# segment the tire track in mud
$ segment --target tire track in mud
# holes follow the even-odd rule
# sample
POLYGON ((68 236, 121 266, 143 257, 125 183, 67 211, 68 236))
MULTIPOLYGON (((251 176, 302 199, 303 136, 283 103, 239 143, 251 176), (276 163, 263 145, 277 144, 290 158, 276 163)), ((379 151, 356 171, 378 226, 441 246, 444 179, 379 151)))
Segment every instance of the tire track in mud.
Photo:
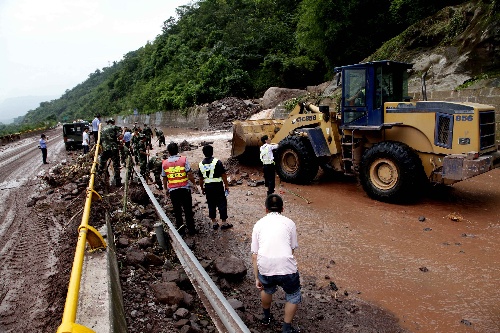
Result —
MULTIPOLYGON (((1 184, 0 199, 2 203, 0 207, 0 332, 4 333, 21 331, 42 332, 48 332, 47 323, 50 319, 51 285, 51 278, 56 272, 57 257, 54 252, 57 247, 53 243, 61 229, 51 217, 52 213, 50 205, 41 206, 27 205, 33 197, 40 197, 40 183, 35 179, 42 164, 37 148, 20 153, 16 152, 14 157, 7 158, 0 164, 1 184)), ((55 143, 51 149, 55 157, 63 147, 63 143, 55 143)), ((2 157, 9 152, 2 152, 2 157)))

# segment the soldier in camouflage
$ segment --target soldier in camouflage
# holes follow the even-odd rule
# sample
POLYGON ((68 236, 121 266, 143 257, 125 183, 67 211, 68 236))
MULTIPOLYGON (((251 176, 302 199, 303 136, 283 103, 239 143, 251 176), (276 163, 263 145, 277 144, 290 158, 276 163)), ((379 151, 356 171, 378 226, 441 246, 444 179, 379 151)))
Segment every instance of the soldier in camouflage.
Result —
POLYGON ((139 163, 138 150, 138 146, 141 140, 140 140, 139 136, 141 131, 139 127, 135 127, 134 130, 134 132, 131 138, 131 142, 132 156, 134 156, 136 164, 139 163))
POLYGON ((119 145, 118 138, 121 133, 121 128, 115 125, 114 119, 110 119, 106 122, 107 124, 104 128, 101 133, 101 140, 102 152, 100 156, 100 160, 99 164, 98 173, 101 174, 108 170, 105 170, 107 162, 110 158, 112 160, 114 172, 115 184, 117 186, 121 186, 120 167, 119 145))
POLYGON ((155 134, 159 143, 159 147, 161 147, 162 143, 165 147, 166 146, 165 139, 165 137, 162 131, 158 129, 154 128, 155 134))
POLYGON ((147 137, 140 133, 139 138, 140 140, 137 146, 137 154, 140 167, 140 173, 146 180, 151 179, 148 170, 148 159, 149 153, 148 148, 146 143, 147 137))
POLYGON ((146 144, 149 149, 152 149, 151 140, 153 133, 150 127, 146 124, 144 124, 144 129, 143 127, 142 134, 144 134, 146 137, 146 144))
POLYGON ((163 186, 161 177, 162 167, 162 158, 160 158, 159 153, 156 153, 156 156, 151 157, 148 163, 148 168, 150 172, 152 171, 154 175, 155 182, 159 190, 163 190, 163 186))

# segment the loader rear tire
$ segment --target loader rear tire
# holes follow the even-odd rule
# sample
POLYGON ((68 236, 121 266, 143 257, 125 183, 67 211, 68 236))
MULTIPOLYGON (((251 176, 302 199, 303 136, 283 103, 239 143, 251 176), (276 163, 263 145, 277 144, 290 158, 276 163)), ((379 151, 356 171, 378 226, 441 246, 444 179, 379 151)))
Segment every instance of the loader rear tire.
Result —
POLYGON ((283 181, 301 184, 309 183, 314 179, 318 172, 319 167, 317 158, 314 153, 310 143, 307 138, 296 136, 288 136, 280 142, 277 152, 277 162, 276 169, 279 176, 283 181))
POLYGON ((387 141, 375 145, 365 152, 361 160, 360 175, 360 180, 364 190, 372 198, 380 201, 391 202, 405 202, 412 201, 418 197, 421 192, 422 185, 425 183, 425 177, 421 161, 417 154, 408 146, 404 143, 387 141))

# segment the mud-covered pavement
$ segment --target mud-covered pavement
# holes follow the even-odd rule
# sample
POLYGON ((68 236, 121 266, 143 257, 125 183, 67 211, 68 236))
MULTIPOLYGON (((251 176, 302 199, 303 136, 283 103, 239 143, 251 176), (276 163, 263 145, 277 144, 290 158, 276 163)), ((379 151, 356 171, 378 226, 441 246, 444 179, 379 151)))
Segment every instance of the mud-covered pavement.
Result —
MULTIPOLYGON (((396 332, 405 330, 412 332, 500 332, 500 236, 500 187, 500 169, 488 173, 445 189, 439 188, 416 204, 403 206, 383 203, 369 199, 357 183, 348 179, 320 177, 318 182, 307 186, 284 184, 278 188, 285 201, 285 214, 296 222, 299 235, 299 248, 296 253, 303 282, 304 301, 295 318, 303 332, 396 332), (336 293, 331 287, 332 281, 339 288, 336 293)), ((37 181, 36 174, 52 166, 42 166, 39 150, 35 151, 7 165, 1 164, 0 287, 0 332, 12 332, 34 327, 33 332, 54 332, 61 319, 79 218, 72 218, 83 205, 84 197, 61 199, 37 181)), ((248 187, 247 179, 262 180, 262 172, 258 166, 243 166, 228 160, 230 151, 230 132, 187 132, 177 129, 163 129, 169 141, 214 142, 215 156, 225 161, 232 179, 243 179, 242 184, 233 186, 228 198, 230 222, 235 227, 227 231, 211 231, 202 194, 193 194, 197 208, 196 219, 201 232, 189 241, 198 259, 214 259, 220 256, 236 256, 245 259, 249 272, 244 283, 221 286, 224 294, 238 299, 245 304, 243 319, 254 332, 266 332, 255 323, 260 314, 259 300, 250 271, 250 241, 253 224, 264 215, 265 187, 248 187)), ((49 161, 75 158, 65 152, 63 144, 54 139, 49 145, 49 161)), ((201 149, 183 152, 195 167, 202 157, 201 149)), ((276 317, 281 315, 283 302, 278 302, 272 310, 276 317)), ((0 158, 8 153, 7 149, 0 152, 0 158)), ((141 302, 133 295, 134 302, 141 302)))

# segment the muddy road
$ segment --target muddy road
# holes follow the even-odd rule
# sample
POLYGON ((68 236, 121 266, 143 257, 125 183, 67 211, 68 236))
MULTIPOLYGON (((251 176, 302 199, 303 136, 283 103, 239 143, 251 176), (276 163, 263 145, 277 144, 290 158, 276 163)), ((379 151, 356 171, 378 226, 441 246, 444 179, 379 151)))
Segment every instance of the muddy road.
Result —
MULTIPOLYGON (((370 200, 356 182, 342 177, 334 179, 320 176, 317 182, 307 186, 282 183, 276 187, 285 200, 285 214, 296 222, 299 235, 299 248, 296 253, 308 300, 308 308, 299 308, 296 319, 305 332, 324 333, 314 327, 319 320, 325 323, 320 327, 333 327, 338 318, 336 313, 328 313, 330 304, 319 296, 317 301, 327 316, 314 316, 315 292, 309 295, 311 286, 333 297, 329 282, 335 282, 343 299, 367 305, 354 312, 344 312, 345 317, 363 316, 382 320, 394 316, 402 327, 410 332, 500 332, 500 185, 500 169, 488 173, 447 188, 435 188, 431 195, 412 205, 393 205, 370 200)), ((37 180, 37 176, 52 167, 56 161, 71 159, 73 153, 67 153, 56 129, 49 137, 49 165, 43 166, 35 138, 13 147, 0 149, 0 271, 0 332, 32 331, 37 332, 55 332, 61 320, 74 247, 70 239, 76 241, 79 218, 69 221, 85 200, 69 202, 59 209, 43 201, 48 189, 37 180), (36 205, 29 205, 34 197, 38 199, 36 205), (25 147, 36 147, 27 153, 25 147)), ((247 179, 263 180, 260 166, 240 165, 230 162, 229 175, 232 179, 243 179, 242 184, 230 187, 228 222, 235 224, 232 230, 214 233, 209 227, 208 218, 196 220, 199 228, 203 222, 202 234, 196 239, 197 247, 221 255, 235 255, 245 259, 250 270, 250 241, 253 224, 264 215, 265 188, 247 186, 247 179)), ((213 142, 216 157, 226 162, 230 154, 230 132, 188 132, 178 129, 163 129, 168 141, 199 143, 203 141, 213 142)), ((367 326, 353 325, 334 332, 394 332, 389 324, 387 329, 370 330, 367 326)), ((194 168, 202 158, 201 149, 185 152, 194 168)), ((256 292, 253 297, 246 300, 249 311, 258 311, 258 296, 256 292)), ((193 194, 195 201, 207 215, 203 195, 193 194)), ((155 145, 153 153, 161 150, 155 145)), ((254 282, 248 279, 249 289, 254 282)))
MULTIPOLYGON (((301 273, 314 280, 316 285, 328 290, 331 280, 351 297, 370 303, 394 314, 402 327, 412 332, 500 332, 500 207, 500 171, 498 169, 449 187, 436 187, 420 201, 411 205, 396 205, 375 201, 369 198, 357 182, 349 178, 339 177, 332 179, 320 174, 316 182, 306 186, 282 183, 276 187, 285 200, 285 214, 296 222, 299 235, 299 248, 296 253, 301 273)), ((235 225, 233 231, 247 248, 243 246, 236 252, 248 252, 253 224, 264 215, 265 186, 249 187, 244 180, 242 185, 232 187, 228 198, 230 222, 235 225)), ((238 180, 245 171, 252 180, 264 179, 260 167, 239 165, 228 176, 238 180)), ((227 140, 214 141, 214 156, 224 160, 229 157, 231 143, 227 140)), ((202 158, 201 149, 184 153, 197 162, 202 158)), ((197 200, 204 201, 200 194, 197 200)))
POLYGON ((60 259, 63 259, 60 252, 65 240, 59 241, 67 221, 55 218, 54 209, 48 204, 34 205, 34 198, 42 200, 47 187, 40 183, 38 176, 42 174, 57 162, 66 158, 62 137, 57 130, 48 131, 48 160, 51 164, 43 165, 41 153, 38 147, 38 137, 29 138, 1 147, 0 154, 0 332, 16 332, 20 331, 41 332, 54 328, 62 316, 61 297, 69 280, 66 273, 61 272, 60 259), (62 277, 67 280, 61 287, 62 277))

